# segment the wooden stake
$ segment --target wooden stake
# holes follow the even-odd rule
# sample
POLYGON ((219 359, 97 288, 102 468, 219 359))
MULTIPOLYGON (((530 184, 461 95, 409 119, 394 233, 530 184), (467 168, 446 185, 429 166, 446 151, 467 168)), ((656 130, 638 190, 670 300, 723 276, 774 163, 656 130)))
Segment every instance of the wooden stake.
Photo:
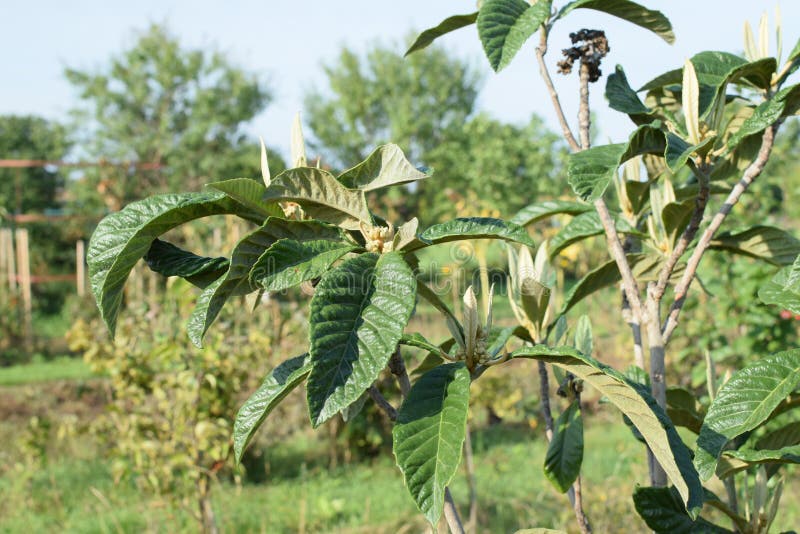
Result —
POLYGON ((0 232, 5 236, 3 240, 4 254, 6 261, 6 270, 8 286, 10 291, 13 292, 16 287, 16 277, 15 254, 12 231, 9 229, 2 229, 0 232))
POLYGON ((79 239, 76 243, 76 283, 78 296, 83 297, 85 294, 86 287, 85 260, 85 242, 79 239))
POLYGON ((27 229, 16 229, 17 253, 17 262, 19 270, 18 280, 21 290, 23 303, 25 342, 29 351, 32 347, 32 305, 31 282, 28 233, 27 229))

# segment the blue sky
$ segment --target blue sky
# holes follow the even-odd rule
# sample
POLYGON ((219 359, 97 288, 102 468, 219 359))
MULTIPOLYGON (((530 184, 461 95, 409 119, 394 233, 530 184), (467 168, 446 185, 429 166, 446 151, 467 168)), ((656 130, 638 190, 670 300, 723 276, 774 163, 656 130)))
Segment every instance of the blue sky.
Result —
MULTIPOLYGON (((400 43, 411 30, 421 30, 434 25, 447 16, 474 11, 475 0, 405 0, 401 2, 353 0, 238 1, 204 0, 140 0, 136 2, 109 0, 36 1, 0 0, 0 113, 32 113, 55 119, 64 119, 77 97, 62 75, 65 67, 93 69, 105 66, 109 57, 134 43, 135 30, 145 28, 149 22, 165 22, 187 47, 213 46, 225 52, 236 64, 267 77, 276 97, 272 105, 248 127, 248 131, 264 137, 267 143, 287 153, 290 124, 295 111, 302 111, 302 95, 307 88, 326 86, 320 64, 331 61, 343 44, 361 51, 373 42, 400 43)), ((612 72, 615 64, 623 65, 633 86, 639 86, 661 71, 681 66, 684 60, 700 50, 713 49, 741 52, 744 20, 748 20, 757 30, 759 17, 768 10, 772 29, 776 1, 748 2, 741 0, 675 0, 670 2, 642 0, 649 7, 662 10, 672 21, 678 41, 671 46, 647 31, 594 11, 578 10, 561 22, 552 35, 549 62, 554 69, 561 48, 568 47, 568 32, 587 27, 606 30, 612 48, 603 72, 612 72)), ((558 129, 547 95, 537 73, 532 41, 525 47, 512 65, 498 75, 491 72, 485 60, 473 25, 440 40, 449 50, 485 69, 486 79, 479 106, 502 120, 524 122, 534 112, 542 115, 553 129, 558 129)), ((592 100, 602 141, 625 139, 632 126, 626 117, 607 109, 602 93, 604 80, 593 86, 592 100)), ((800 19, 800 2, 784 2, 781 6, 784 25, 784 56, 794 46, 800 34, 800 25, 790 24, 800 19)), ((556 76, 569 119, 576 117, 576 78, 556 76)))

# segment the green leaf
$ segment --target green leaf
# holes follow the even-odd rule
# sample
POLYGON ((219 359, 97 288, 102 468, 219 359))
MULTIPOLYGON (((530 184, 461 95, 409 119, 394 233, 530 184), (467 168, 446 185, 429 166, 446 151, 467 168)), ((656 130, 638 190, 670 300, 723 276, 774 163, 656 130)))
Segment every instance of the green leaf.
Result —
POLYGON ((414 167, 406 158, 399 146, 395 144, 386 144, 377 148, 362 162, 339 175, 338 180, 348 188, 369 191, 385 187, 413 182, 427 178, 432 175, 428 172, 424 172, 414 167))
POLYGON ((706 138, 700 142, 693 145, 671 132, 666 135, 666 146, 664 154, 667 165, 672 173, 678 173, 688 160, 694 153, 705 154, 713 145, 716 138, 712 136, 706 138))
POLYGON ((285 361, 273 369, 265 378, 259 387, 242 406, 238 412, 235 420, 233 432, 233 440, 235 460, 236 464, 240 462, 244 451, 254 435, 267 416, 287 395, 303 381, 310 372, 311 366, 308 356, 304 354, 285 361))
POLYGON ((644 125, 637 128, 630 137, 628 143, 613 144, 593 147, 587 150, 571 154, 568 161, 568 181, 574 192, 584 201, 593 202, 601 197, 616 174, 618 167, 626 161, 638 155, 647 154, 663 155, 666 145, 664 135, 659 129, 660 125, 657 121, 649 125, 644 125))
POLYGON ((667 414, 675 425, 684 427, 690 430, 696 434, 699 434, 703 421, 704 415, 698 411, 696 398, 691 392, 685 389, 677 387, 671 387, 666 390, 667 414))
POLYGON ((755 447, 758 450, 775 450, 793 446, 800 445, 800 421, 794 421, 767 434, 757 441, 755 447))
POLYGON ((689 199, 681 202, 673 202, 668 204, 662 209, 661 216, 665 231, 670 240, 674 244, 689 224, 696 205, 695 199, 689 199))
POLYGON ((357 250, 357 246, 340 241, 318 240, 307 241, 303 242, 291 239, 279 239, 259 257, 249 273, 249 278, 251 286, 274 292, 290 288, 312 279, 322 276, 336 261, 348 253, 357 250))
POLYGON ((730 531, 715 525, 702 518, 693 519, 687 515, 678 492, 674 488, 658 487, 636 487, 633 497, 635 507, 638 513, 649 527, 658 534, 673 534, 677 533, 696 534, 729 534, 730 531))
POLYGON ((456 15, 449 17, 433 28, 428 29, 421 33, 406 52, 405 56, 428 47, 431 44, 438 38, 448 33, 475 23, 478 16, 478 12, 462 15, 456 15))
POLYGON ((278 240, 287 238, 301 241, 325 239, 340 240, 342 235, 338 228, 316 221, 294 221, 270 217, 261 227, 246 235, 237 243, 232 252, 230 265, 225 275, 207 287, 199 297, 187 326, 190 339, 196 346, 201 347, 204 335, 231 296, 246 294, 258 288, 250 284, 250 273, 260 256, 278 240))
POLYGON ((565 493, 569 489, 580 473, 583 457, 584 442, 583 435, 583 427, 580 406, 576 399, 558 418, 554 425, 554 433, 547 450, 544 465, 544 473, 558 491, 565 493))
POLYGON ((224 257, 202 257, 182 249, 168 242, 155 239, 143 259, 151 270, 166 277, 179 276, 202 289, 224 274, 227 270, 230 261, 224 257))
POLYGON ((584 314, 585 315, 581 315, 575 327, 574 340, 574 345, 577 350, 583 354, 592 356, 593 352, 593 335, 591 322, 588 316, 584 314))
POLYGON ((653 32, 670 44, 674 43, 675 37, 669 19, 659 11, 651 10, 630 0, 577 0, 565 5, 555 18, 561 19, 573 10, 578 8, 591 9, 604 12, 627 21, 653 32))
POLYGON ((436 526, 442 514, 445 489, 452 479, 460 462, 463 443, 465 439, 469 397, 470 373, 462 362, 440 365, 426 373, 412 387, 398 414, 397 421, 393 430, 393 448, 397 463, 403 474, 406 486, 418 507, 432 525, 436 526))
MULTIPOLYGON (((475 217, 473 218, 459 218, 432 226, 426 229, 419 237, 424 241, 431 244, 440 244, 459 240, 482 239, 496 239, 523 244, 532 247, 536 246, 524 228, 516 224, 499 219, 484 217, 475 217)), ((416 246, 410 245, 404 250, 412 251, 422 247, 426 243, 416 246)))
POLYGON ((800 101, 800 83, 783 89, 768 100, 757 106, 752 115, 743 122, 741 126, 728 140, 727 147, 729 151, 734 149, 748 136, 760 133, 780 119, 795 112, 800 101))
POLYGON ((113 336, 115 329, 117 316, 121 305, 124 285, 133 267, 148 251, 155 238, 186 222, 211 215, 236 214, 250 220, 260 221, 261 218, 219 192, 192 193, 159 195, 131 203, 120 211, 106 216, 98 225, 89 243, 87 261, 91 287, 103 320, 113 336))
POLYGON ((347 260, 323 276, 312 299, 309 322, 310 352, 313 368, 307 384, 308 401, 312 425, 316 427, 356 400, 374 382, 396 348, 415 304, 416 280, 409 267, 398 253, 381 254, 368 253, 347 260))
POLYGON ((800 463, 800 445, 784 447, 776 450, 730 450, 722 452, 724 456, 737 459, 752 465, 757 464, 796 464, 800 463))
POLYGON ((441 298, 438 294, 431 289, 421 280, 417 278, 417 293, 437 309, 439 312, 452 319, 455 325, 461 330, 460 322, 456 317, 449 307, 441 298))
POLYGON ((441 353, 442 351, 440 347, 427 340, 425 337, 418 333, 414 333, 412 334, 403 334, 399 342, 400 344, 413 347, 418 348, 437 354, 441 353))
POLYGON ((533 5, 523 0, 485 0, 479 10, 477 21, 478 33, 486 55, 493 69, 499 71, 507 66, 523 45, 539 28, 547 19, 550 15, 551 0, 540 0, 533 5))
POLYGON ((759 299, 766 304, 777 305, 796 314, 800 314, 800 256, 798 256, 792 265, 779 270, 771 280, 760 287, 758 293, 759 299))
POLYGON ((605 96, 609 103, 609 107, 615 110, 629 115, 633 122, 639 125, 648 123, 652 121, 652 111, 642 103, 637 94, 630 86, 622 66, 617 65, 614 73, 608 76, 605 91, 605 96))
POLYGON ((372 220, 363 191, 345 188, 330 172, 315 168, 302 167, 286 170, 271 181, 270 187, 265 190, 263 200, 268 201, 291 201, 300 204, 306 213, 315 219, 335 224, 349 230, 358 230, 361 222, 371 224, 372 220))
POLYGON ((719 235, 711 241, 709 248, 717 250, 723 250, 752 257, 763 260, 774 265, 783 266, 791 265, 800 253, 800 241, 784 230, 774 227, 757 225, 746 230, 731 234, 727 232, 719 235))
MULTIPOLYGON (((745 83, 763 88, 768 87, 771 81, 771 76, 776 67, 774 58, 767 58, 748 63, 746 59, 726 52, 714 51, 703 51, 692 57, 691 61, 695 69, 699 84, 709 88, 705 97, 705 104, 701 104, 701 117, 704 109, 709 109, 712 100, 717 96, 719 88, 723 88, 727 83, 745 83)), ((638 91, 647 91, 662 87, 681 84, 682 76, 682 69, 675 69, 658 76, 641 87, 638 91)))
POLYGON ((511 218, 510 222, 523 226, 529 225, 551 216, 558 214, 578 215, 592 210, 592 206, 584 203, 574 201, 554 200, 549 200, 532 204, 523 208, 515 215, 511 218))
POLYGON ((558 366, 580 378, 603 394, 628 417, 644 438, 650 449, 665 471, 668 477, 677 488, 689 514, 693 517, 697 516, 702 508, 703 498, 702 486, 691 461, 691 452, 682 441, 669 419, 646 389, 630 381, 617 371, 570 347, 548 347, 541 344, 516 350, 512 356, 516 358, 531 358, 558 366))
MULTIPOLYGON (((600 235, 604 233, 604 229, 596 212, 587 212, 579 215, 575 217, 554 236, 548 243, 548 251, 551 258, 557 256, 562 250, 575 243, 590 237, 600 235)), ((627 233, 639 233, 624 219, 617 216, 615 225, 618 232, 627 233)))
POLYGON ((702 479, 707 481, 714 473, 719 456, 728 441, 758 426, 768 418, 772 412, 800 383, 800 348, 770 355, 737 371, 720 389, 709 409, 698 437, 694 463, 702 479))
POLYGON ((224 193, 229 197, 257 213, 262 216, 262 221, 268 217, 285 217, 284 213, 280 206, 275 202, 264 202, 264 195, 266 191, 266 187, 261 183, 255 180, 248 178, 237 178, 228 180, 210 183, 206 187, 220 191, 224 193))

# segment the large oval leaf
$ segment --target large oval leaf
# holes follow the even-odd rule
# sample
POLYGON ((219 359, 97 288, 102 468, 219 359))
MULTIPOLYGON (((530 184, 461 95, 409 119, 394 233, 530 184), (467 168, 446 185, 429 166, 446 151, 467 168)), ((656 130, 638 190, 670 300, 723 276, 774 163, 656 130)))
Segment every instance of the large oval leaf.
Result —
POLYGON ((775 265, 784 266, 792 264, 800 253, 800 241, 788 232, 779 228, 768 226, 757 225, 746 230, 735 233, 723 233, 713 239, 710 244, 711 249, 728 251, 760 259, 775 265))
POLYGON ((261 183, 255 180, 248 178, 236 178, 228 180, 210 183, 207 187, 223 192, 229 197, 259 214, 263 216, 262 220, 270 216, 277 217, 284 217, 284 212, 277 202, 264 202, 264 196, 267 188, 261 183))
POLYGON ((459 218, 429 227, 420 235, 421 242, 408 245, 404 250, 409 251, 416 250, 430 244, 438 244, 460 240, 481 239, 498 239, 522 244, 532 247, 536 246, 524 228, 516 224, 499 219, 484 217, 475 217, 473 218, 459 218))
POLYGON ((555 422, 554 427, 553 437, 548 446, 544 464, 544 473, 551 482, 560 492, 565 493, 575 481, 580 473, 583 457, 584 446, 583 429, 580 406, 576 399, 558 418, 555 422))
POLYGON ((148 251, 155 238, 186 222, 211 215, 226 214, 236 214, 249 220, 261 222, 263 218, 246 209, 220 192, 191 193, 159 195, 131 203, 120 211, 106 216, 98 225, 90 241, 87 254, 87 261, 91 287, 104 322, 113 336, 122 299, 122 290, 132 268, 148 251))
POLYGON ((644 438, 653 454, 679 492, 687 511, 692 517, 696 517, 702 508, 703 498, 703 488, 691 461, 691 452, 681 440, 670 420, 645 388, 627 379, 620 373, 571 347, 548 347, 543 344, 520 349, 511 354, 515 358, 531 358, 550 363, 558 366, 580 378, 604 395, 628 417, 644 438))
POLYGON ((414 307, 416 295, 416 280, 411 270, 398 253, 378 254, 368 253, 345 261, 325 275, 317 286, 311 305, 309 324, 310 344, 310 355, 313 366, 307 385, 308 401, 312 425, 316 427, 355 401, 376 379, 395 349, 414 307))
POLYGON ((202 257, 178 247, 168 242, 155 239, 143 259, 151 270, 166 277, 178 276, 201 288, 206 287, 225 273, 229 265, 229 260, 224 257, 202 257))
POLYGON ((394 144, 387 144, 377 148, 362 162, 339 175, 338 180, 348 188, 369 191, 385 187, 413 182, 428 178, 431 174, 418 169, 409 162, 398 145, 394 144))
POLYGON ((581 202, 558 200, 550 200, 531 204, 523 208, 515 215, 511 218, 510 222, 523 226, 529 225, 556 214, 562 214, 577 215, 593 210, 592 206, 581 202))
POLYGON ((269 413, 296 387, 304 380, 311 370, 311 365, 307 355, 303 354, 285 361, 280 364, 270 372, 259 387, 242 406, 238 412, 234 423, 233 438, 235 461, 238 464, 246 447, 269 413))
POLYGON ((562 18, 574 9, 582 8, 596 10, 604 12, 627 21, 651 31, 672 45, 675 39, 671 24, 668 18, 658 11, 648 9, 643 6, 629 0, 576 0, 565 5, 558 14, 557 18, 562 18))
POLYGON ((475 23, 477 19, 478 12, 462 15, 456 15, 449 17, 433 28, 426 30, 420 34, 405 54, 406 56, 416 51, 424 49, 431 44, 438 38, 448 33, 475 23))
POLYGON ((348 253, 358 249, 355 245, 341 241, 315 240, 302 242, 292 239, 281 239, 276 242, 260 256, 252 268, 249 275, 251 285, 269 291, 281 291, 300 284, 305 281, 322 276, 337 260, 348 253))
POLYGON ((758 293, 759 299, 766 304, 777 305, 796 314, 800 314, 800 256, 797 256, 792 265, 779 270, 771 280, 760 287, 758 293))
MULTIPOLYGON (((578 215, 574 218, 557 234, 548 242, 548 248, 551 258, 557 256, 562 250, 575 243, 590 237, 600 235, 604 233, 604 228, 596 212, 589 212, 578 215)), ((639 233, 624 218, 617 217, 615 223, 617 231, 623 233, 639 233)))
POLYGON ((634 492, 633 498, 636 510, 648 526, 655 532, 659 534, 676 534, 680 533, 695 534, 730 534, 730 531, 715 525, 702 518, 691 518, 685 512, 680 496, 675 488, 657 487, 637 487, 634 492))
POLYGON ((800 383, 800 348, 770 355, 738 371, 720 389, 709 409, 698 437, 694 462, 703 481, 709 479, 714 473, 719 456, 728 441, 756 427, 766 420, 772 412, 800 383))
POLYGON ((469 397, 470 373, 462 362, 438 366, 425 374, 412 387, 399 412, 393 432, 393 447, 398 465, 403 474, 406 486, 417 505, 432 525, 436 526, 442 514, 445 489, 453 477, 460 462, 463 443, 465 439, 469 397))
POLYGON ((486 55, 493 69, 499 71, 509 64, 525 42, 534 34, 550 15, 551 0, 540 0, 533 5, 523 0, 485 0, 480 8, 477 19, 478 32, 486 55))
POLYGON ((263 199, 267 201, 290 201, 298 203, 313 218, 338 225, 348 230, 358 230, 361 223, 371 223, 372 219, 367 206, 363 191, 348 189, 343 185, 330 173, 321 169, 306 167, 288 169, 272 180, 270 187, 266 188, 263 199))
POLYGON ((653 113, 640 99, 637 94, 629 84, 623 68, 619 65, 617 65, 614 73, 608 76, 605 91, 605 95, 610 107, 615 110, 629 115, 630 117, 637 125, 649 123, 653 120, 653 113))
POLYGON ((232 252, 230 265, 226 274, 204 290, 200 295, 187 325, 190 340, 198 347, 202 346, 202 338, 231 296, 245 294, 258 289, 250 284, 250 272, 261 255, 278 240, 286 238, 301 241, 326 239, 337 241, 343 237, 338 228, 316 221, 295 221, 270 217, 261 227, 246 235, 237 243, 232 252))

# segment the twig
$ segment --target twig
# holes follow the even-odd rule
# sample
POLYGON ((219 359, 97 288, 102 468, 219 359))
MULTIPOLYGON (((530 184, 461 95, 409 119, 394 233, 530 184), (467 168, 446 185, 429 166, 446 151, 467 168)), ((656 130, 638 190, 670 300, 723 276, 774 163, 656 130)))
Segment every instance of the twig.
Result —
POLYGON ((368 388, 368 392, 370 396, 376 404, 387 416, 392 421, 396 421, 397 417, 397 411, 378 390, 376 386, 373 385, 368 388))
POLYGON ((445 497, 444 514, 450 530, 452 534, 465 534, 464 528, 457 510, 456 506, 449 488, 445 488, 445 497))
POLYGON ((546 30, 543 26, 540 30, 540 43, 536 50, 536 54, 539 66, 539 71, 548 91, 565 139, 573 151, 577 152, 581 149, 572 132, 563 111, 558 94, 555 88, 544 60, 548 48, 547 41, 548 34, 546 30))
POLYGON ((775 135, 779 127, 779 123, 775 123, 766 129, 762 137, 762 142, 757 157, 747 168, 742 177, 729 194, 725 202, 713 218, 702 234, 688 261, 684 274, 675 289, 675 296, 668 315, 662 329, 664 342, 668 342, 678 323, 678 317, 683 306, 690 286, 695 277, 698 266, 713 237, 740 198, 751 184, 762 172, 770 156, 774 143, 775 135))
POLYGON ((540 383, 540 392, 543 416, 545 421, 545 431, 548 442, 552 440, 554 424, 550 405, 549 390, 549 378, 546 365, 543 361, 538 361, 538 368, 540 383))
POLYGON ((477 516, 478 508, 477 504, 478 500, 477 495, 477 483, 475 475, 475 470, 473 458, 473 453, 470 428, 468 423, 463 447, 464 451, 465 470, 469 492, 469 509, 468 530, 471 532, 477 532, 477 516))
MULTIPOLYGON (((660 304, 654 297, 655 283, 649 283, 646 302, 648 308, 645 321, 650 359, 650 371, 651 391, 659 406, 666 409, 665 352, 665 346, 660 327, 660 304)), ((659 487, 667 486, 667 477, 663 468, 658 462, 648 447, 648 456, 649 472, 652 486, 659 487)))
POLYGON ((578 117, 579 119, 579 131, 581 150, 585 150, 589 148, 591 143, 590 135, 591 121, 590 116, 589 95, 590 67, 588 63, 582 61, 580 68, 580 101, 578 117))
POLYGON ((653 296, 660 303, 672 274, 680 258, 686 250, 698 231, 703 218, 710 194, 709 190, 708 177, 704 169, 697 168, 693 167, 699 183, 699 190, 698 195, 695 200, 695 205, 693 213, 689 223, 682 234, 678 242, 661 270, 653 296))
POLYGON ((399 345, 391 357, 388 364, 390 371, 397 379, 403 398, 406 397, 411 387, 410 381, 400 350, 399 345))

